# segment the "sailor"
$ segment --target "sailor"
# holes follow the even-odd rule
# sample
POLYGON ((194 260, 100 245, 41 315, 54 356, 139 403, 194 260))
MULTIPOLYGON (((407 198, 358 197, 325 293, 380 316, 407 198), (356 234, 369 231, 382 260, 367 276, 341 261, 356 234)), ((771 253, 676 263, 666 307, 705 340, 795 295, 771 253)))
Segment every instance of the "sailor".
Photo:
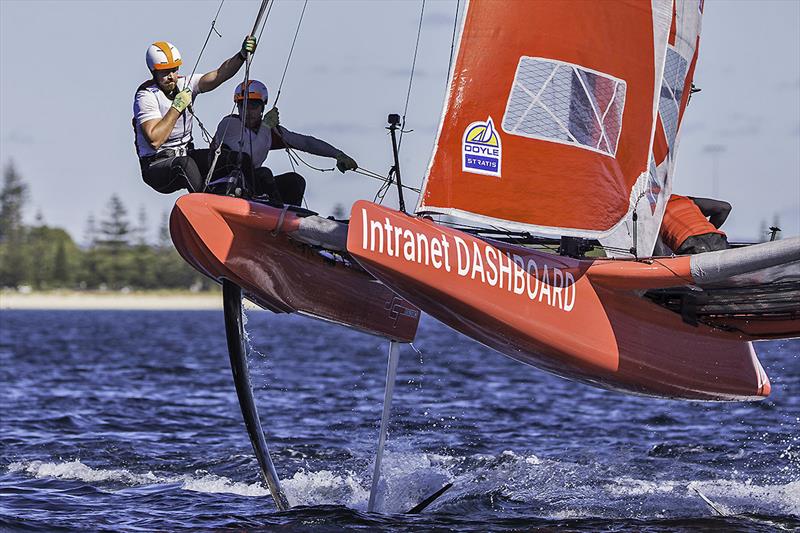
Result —
POLYGON ((663 242, 679 255, 693 254, 725 249, 729 247, 726 236, 719 228, 725 221, 730 213, 731 207, 729 203, 713 199, 682 196, 673 194, 669 198, 661 226, 660 235, 663 242))
POLYGON ((267 87, 261 81, 249 80, 247 87, 247 107, 245 111, 245 92, 244 83, 239 84, 234 93, 234 99, 239 113, 224 117, 219 123, 211 147, 210 161, 214 159, 214 150, 219 146, 221 151, 214 168, 210 185, 225 186, 235 172, 241 171, 253 196, 265 195, 273 202, 300 206, 306 186, 304 177, 294 171, 274 176, 270 169, 262 166, 270 150, 290 148, 324 157, 335 158, 338 170, 342 172, 359 168, 356 161, 340 150, 320 139, 293 132, 280 125, 278 109, 273 107, 270 111, 264 113, 268 97, 267 87), (243 115, 246 124, 241 123, 243 115))
POLYGON ((197 94, 213 90, 235 75, 247 58, 256 48, 256 38, 247 36, 237 54, 227 60, 217 69, 207 73, 194 75, 189 79, 177 73, 183 59, 174 44, 163 41, 153 43, 147 50, 146 59, 152 78, 140 85, 136 92, 133 107, 134 119, 135 143, 144 181, 158 192, 169 193, 185 188, 192 192, 203 191, 204 179, 202 169, 206 168, 207 150, 194 150, 192 139, 193 115, 191 105, 197 94))

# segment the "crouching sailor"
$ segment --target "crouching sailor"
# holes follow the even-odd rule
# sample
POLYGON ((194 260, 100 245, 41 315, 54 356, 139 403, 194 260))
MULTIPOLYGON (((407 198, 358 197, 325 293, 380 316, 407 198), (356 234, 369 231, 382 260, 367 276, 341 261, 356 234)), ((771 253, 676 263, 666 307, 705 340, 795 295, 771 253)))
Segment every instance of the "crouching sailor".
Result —
POLYGON ((237 54, 223 63, 218 69, 204 74, 195 74, 189 79, 177 73, 182 62, 181 55, 175 46, 168 42, 160 41, 152 44, 147 50, 146 59, 152 78, 140 85, 136 92, 133 106, 135 142, 143 179, 150 186, 160 193, 170 193, 185 188, 191 192, 202 191, 204 184, 204 171, 207 167, 207 150, 194 150, 192 142, 192 121, 191 105, 196 94, 213 90, 235 75, 245 62, 247 54, 255 52, 256 39, 248 35, 237 54))
POLYGON ((729 247, 725 233, 718 229, 725 221, 731 209, 730 204, 723 201, 704 198, 696 198, 677 195, 672 194, 668 201, 662 223, 660 234, 662 241, 678 255, 693 254, 725 249, 729 247))
POLYGON ((234 94, 234 99, 239 113, 224 117, 219 123, 211 147, 210 159, 214 167, 210 184, 217 192, 225 189, 239 170, 244 176, 249 190, 255 197, 264 195, 274 202, 295 205, 301 205, 306 185, 304 178, 295 171, 274 176, 269 168, 261 166, 265 161, 270 150, 290 148, 325 157, 335 158, 337 167, 341 172, 358 169, 356 161, 328 143, 313 137, 292 132, 279 124, 278 109, 274 108, 265 114, 265 106, 268 100, 267 88, 261 81, 249 80, 245 94, 244 82, 238 86, 234 94), (214 152, 218 147, 221 152, 214 165, 214 152))

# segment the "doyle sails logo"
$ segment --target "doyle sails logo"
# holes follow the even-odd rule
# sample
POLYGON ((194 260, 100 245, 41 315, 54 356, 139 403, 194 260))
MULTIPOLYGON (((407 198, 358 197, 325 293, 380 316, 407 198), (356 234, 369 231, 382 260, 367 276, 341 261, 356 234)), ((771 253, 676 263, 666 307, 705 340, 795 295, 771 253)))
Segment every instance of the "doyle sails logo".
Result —
POLYGON ((462 145, 462 171, 499 177, 501 173, 501 162, 502 148, 500 138, 494 126, 492 118, 490 116, 485 122, 479 121, 471 123, 465 130, 462 145))

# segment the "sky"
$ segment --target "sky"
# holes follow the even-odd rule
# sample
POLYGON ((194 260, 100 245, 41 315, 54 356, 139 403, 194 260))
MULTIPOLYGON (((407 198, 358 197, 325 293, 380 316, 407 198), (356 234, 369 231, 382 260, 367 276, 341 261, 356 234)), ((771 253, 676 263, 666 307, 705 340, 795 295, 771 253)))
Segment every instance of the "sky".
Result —
MULTIPOLYGON (((149 77, 144 59, 148 44, 159 39, 173 42, 184 56, 183 74, 190 73, 220 2, 0 0, 0 164, 13 162, 30 188, 29 221, 40 211, 46 224, 63 227, 77 240, 83 239, 88 215, 103 218, 111 194, 119 194, 134 220, 140 211, 145 212, 154 237, 158 223, 180 194, 159 195, 142 182, 133 144, 132 105, 135 88, 149 77)), ((734 206, 724 228, 733 240, 758 240, 762 226, 779 222, 785 236, 800 234, 800 1, 709 1, 706 5, 695 82, 703 91, 694 96, 685 117, 674 183, 674 193, 723 198, 734 206), (713 156, 710 147, 720 147, 723 151, 713 156), (713 158, 717 158, 716 191, 713 158)), ((403 113, 420 13, 420 0, 368 1, 310 0, 278 103, 282 124, 291 130, 320 137, 354 157, 362 167, 385 175, 391 164, 391 147, 385 128, 388 113, 403 113)), ((420 186, 429 160, 443 105, 456 0, 427 0, 408 114, 400 164, 405 185, 420 186)), ((277 0, 270 14, 251 69, 251 77, 264 81, 275 96, 304 3, 292 0, 277 0)), ((327 215, 338 202, 348 209, 357 198, 372 199, 381 184, 359 174, 301 170, 308 182, 307 207, 327 215)), ((251 30, 260 2, 226 0, 215 26, 221 36, 212 35, 197 72, 210 71, 239 50, 242 39, 251 30)), ((215 91, 198 97, 194 107, 199 117, 212 133, 219 119, 231 111, 234 86, 243 79, 244 70, 215 91)), ((277 173, 291 170, 284 152, 274 152, 266 163, 277 173)), ((332 167, 330 160, 308 156, 308 162, 320 167, 332 167)), ((205 146, 195 125, 196 145, 205 146)), ((396 196, 389 194, 386 203, 396 206, 396 196)), ((417 196, 410 194, 405 203, 414 205, 417 196)))

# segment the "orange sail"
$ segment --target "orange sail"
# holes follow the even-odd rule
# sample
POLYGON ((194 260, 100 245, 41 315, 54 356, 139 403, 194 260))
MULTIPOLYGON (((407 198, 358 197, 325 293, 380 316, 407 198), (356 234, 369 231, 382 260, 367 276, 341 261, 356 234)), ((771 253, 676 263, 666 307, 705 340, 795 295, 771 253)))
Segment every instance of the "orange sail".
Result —
POLYGON ((416 212, 454 215, 474 221, 548 234, 596 237, 607 235, 630 216, 634 186, 649 173, 666 49, 673 12, 671 0, 596 2, 570 0, 500 3, 487 0, 469 1, 436 147, 416 212))

